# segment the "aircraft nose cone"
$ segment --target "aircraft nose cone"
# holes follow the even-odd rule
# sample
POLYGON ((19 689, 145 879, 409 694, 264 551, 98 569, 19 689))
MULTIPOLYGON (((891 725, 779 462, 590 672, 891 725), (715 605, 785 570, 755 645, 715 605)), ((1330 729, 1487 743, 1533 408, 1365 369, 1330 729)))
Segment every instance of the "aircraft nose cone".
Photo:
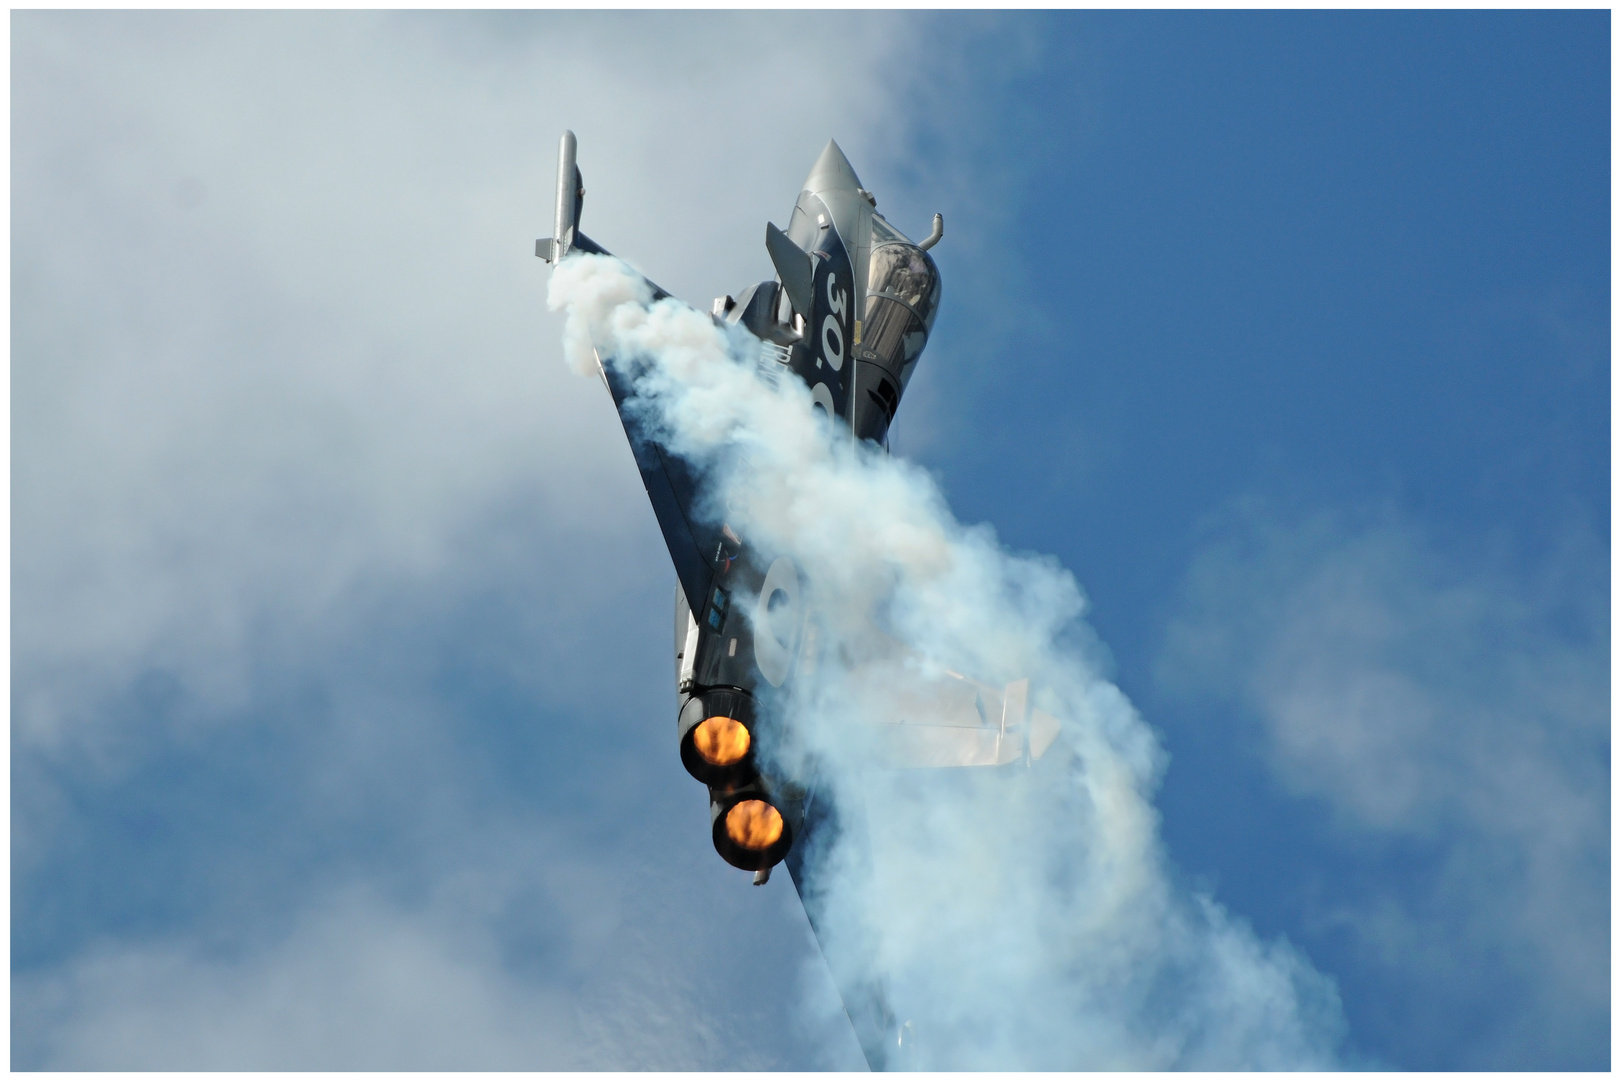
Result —
POLYGON ((815 192, 838 190, 859 191, 862 186, 850 163, 835 140, 829 140, 806 180, 803 189, 815 192))

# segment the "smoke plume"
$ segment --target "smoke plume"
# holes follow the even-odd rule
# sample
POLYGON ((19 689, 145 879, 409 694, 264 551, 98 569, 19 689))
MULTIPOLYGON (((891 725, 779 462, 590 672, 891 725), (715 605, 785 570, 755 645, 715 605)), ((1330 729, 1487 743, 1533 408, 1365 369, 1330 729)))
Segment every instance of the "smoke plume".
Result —
POLYGON ((937 1069, 1313 1069, 1333 1066, 1344 1028, 1336 987, 1284 941, 1264 942, 1211 898, 1178 886, 1167 866, 1151 798, 1165 758, 1151 730, 1090 656, 1078 583, 1054 559, 1005 551, 989 526, 960 524, 924 469, 836 434, 799 379, 763 380, 756 371, 757 340, 673 300, 654 303, 645 282, 614 259, 579 255, 559 265, 550 283, 549 304, 566 312, 565 349, 575 371, 594 375, 598 356, 637 377, 631 406, 670 448, 710 470, 715 505, 697 510, 723 517, 766 556, 791 552, 812 587, 821 624, 820 666, 787 703, 794 740, 776 749, 782 756, 815 755, 841 809, 860 808, 870 859, 837 845, 819 865, 825 908, 821 947, 835 972, 880 986, 911 1041, 909 1065, 937 1069), (1034 705, 1063 720, 1057 743, 1033 766, 902 771, 874 770, 866 730, 892 702, 871 690, 948 670, 994 684, 1030 678, 1034 705))

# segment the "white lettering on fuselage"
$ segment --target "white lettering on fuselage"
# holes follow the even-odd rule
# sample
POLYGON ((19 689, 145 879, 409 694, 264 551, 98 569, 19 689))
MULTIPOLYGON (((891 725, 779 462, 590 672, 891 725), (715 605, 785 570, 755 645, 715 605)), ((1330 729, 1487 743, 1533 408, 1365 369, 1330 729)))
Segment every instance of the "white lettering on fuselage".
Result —
POLYGON ((836 274, 829 273, 827 279, 827 296, 830 312, 825 318, 821 330, 822 351, 834 371, 840 371, 843 363, 845 336, 841 318, 847 310, 847 294, 844 290, 836 288, 836 274))

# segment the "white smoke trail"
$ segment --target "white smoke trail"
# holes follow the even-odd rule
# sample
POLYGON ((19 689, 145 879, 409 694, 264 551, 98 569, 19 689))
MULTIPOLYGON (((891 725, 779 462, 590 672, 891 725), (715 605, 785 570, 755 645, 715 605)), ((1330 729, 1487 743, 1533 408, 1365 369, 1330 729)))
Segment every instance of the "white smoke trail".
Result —
POLYGON ((797 378, 771 385, 754 374, 754 339, 676 301, 653 303, 645 283, 616 260, 583 255, 561 263, 550 282, 549 305, 567 312, 565 348, 576 371, 595 373, 595 348, 611 363, 641 362, 636 406, 670 448, 713 469, 726 519, 763 552, 791 552, 812 584, 823 624, 822 665, 789 704, 797 743, 782 752, 817 754, 842 805, 864 805, 870 829, 871 864, 836 850, 822 870, 827 892, 822 944, 830 965, 882 986, 897 1017, 912 1023, 914 1066, 1011 1069, 1320 1068, 1332 1066, 1344 1026, 1335 987, 1285 942, 1265 944, 1212 900, 1175 888, 1167 871, 1150 799, 1163 759, 1154 736, 1125 698, 1085 657, 1081 590, 1055 560, 1006 552, 990 528, 957 523, 932 479, 914 465, 833 435, 797 378), (961 671, 994 684, 1028 676, 1039 689, 1036 703, 1065 721, 1058 744, 1033 768, 873 771, 860 720, 877 708, 870 687, 909 679, 918 667, 961 671), (909 648, 908 659, 874 653, 871 619, 909 648))

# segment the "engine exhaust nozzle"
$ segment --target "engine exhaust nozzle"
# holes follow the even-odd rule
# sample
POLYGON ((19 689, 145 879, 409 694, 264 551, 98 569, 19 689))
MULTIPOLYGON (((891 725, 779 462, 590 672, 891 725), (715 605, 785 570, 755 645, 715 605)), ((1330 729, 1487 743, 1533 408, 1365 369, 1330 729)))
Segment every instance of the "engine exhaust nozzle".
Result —
POLYGON ((702 691, 692 696, 683 707, 677 721, 681 761, 693 778, 713 787, 737 788, 754 779, 755 709, 751 696, 740 690, 721 688, 702 691))
POLYGON ((741 870, 766 871, 784 859, 792 845, 792 831, 776 802, 758 783, 744 788, 726 791, 711 790, 711 812, 713 839, 716 850, 727 863, 741 870))

